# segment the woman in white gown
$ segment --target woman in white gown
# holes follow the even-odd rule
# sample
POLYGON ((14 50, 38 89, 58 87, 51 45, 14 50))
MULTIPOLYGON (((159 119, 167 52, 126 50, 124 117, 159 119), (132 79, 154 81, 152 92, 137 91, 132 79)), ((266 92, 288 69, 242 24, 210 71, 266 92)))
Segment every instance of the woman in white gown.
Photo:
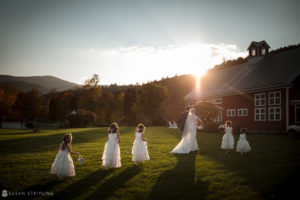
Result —
POLYGON ((190 151, 194 151, 199 150, 196 137, 197 131, 198 116, 194 114, 196 113, 195 112, 194 108, 191 108, 187 117, 186 122, 184 128, 183 136, 181 140, 177 145, 171 152, 173 153, 186 154, 192 152, 190 151))

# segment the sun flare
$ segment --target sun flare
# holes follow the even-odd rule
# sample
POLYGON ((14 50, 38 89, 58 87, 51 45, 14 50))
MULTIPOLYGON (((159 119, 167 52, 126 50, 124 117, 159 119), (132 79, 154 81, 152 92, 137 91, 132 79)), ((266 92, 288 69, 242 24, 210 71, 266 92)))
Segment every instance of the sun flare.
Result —
MULTIPOLYGON (((87 57, 91 65, 97 66, 100 62, 102 66, 114 66, 114 71, 118 71, 119 76, 118 79, 118 83, 121 84, 136 83, 143 83, 154 80, 158 80, 164 77, 171 77, 176 75, 193 74, 199 83, 201 78, 207 71, 217 64, 219 64, 225 60, 232 59, 242 56, 246 56, 244 52, 239 51, 235 45, 195 43, 189 43, 191 44, 175 45, 170 45, 157 47, 153 46, 139 46, 121 47, 100 51, 94 49, 80 53, 85 57, 87 57)), ((106 77, 106 79, 116 78, 116 73, 111 77, 106 77)))

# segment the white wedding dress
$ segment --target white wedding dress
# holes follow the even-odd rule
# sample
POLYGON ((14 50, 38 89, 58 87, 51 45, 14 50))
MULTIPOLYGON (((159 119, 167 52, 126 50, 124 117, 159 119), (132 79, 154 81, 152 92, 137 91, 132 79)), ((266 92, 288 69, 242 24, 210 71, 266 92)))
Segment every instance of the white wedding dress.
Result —
POLYGON ((190 110, 190 111, 186 120, 186 122, 184 128, 183 136, 181 140, 177 145, 171 152, 171 153, 186 154, 192 152, 190 151, 194 151, 199 150, 196 137, 197 132, 197 128, 198 116, 196 115, 195 114, 193 110, 190 110))

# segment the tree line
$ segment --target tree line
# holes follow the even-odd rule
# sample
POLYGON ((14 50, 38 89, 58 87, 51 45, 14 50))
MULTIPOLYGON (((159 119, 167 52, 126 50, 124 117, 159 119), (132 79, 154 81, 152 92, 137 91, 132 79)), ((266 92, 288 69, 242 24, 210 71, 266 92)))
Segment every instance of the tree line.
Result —
POLYGON ((22 121, 26 122, 35 120, 46 121, 60 124, 62 126, 83 127, 89 125, 105 126, 113 122, 126 125, 134 125, 137 123, 142 122, 148 125, 163 125, 170 121, 177 120, 180 114, 185 108, 183 97, 194 88, 195 80, 192 75, 177 76, 170 78, 164 78, 158 81, 149 82, 141 85, 137 85, 119 86, 115 84, 108 86, 101 86, 99 76, 95 74, 93 77, 85 81, 84 85, 73 89, 61 92, 54 92, 42 95, 34 89, 28 92, 24 92, 14 87, 8 86, 0 86, 0 120, 9 121, 22 121))

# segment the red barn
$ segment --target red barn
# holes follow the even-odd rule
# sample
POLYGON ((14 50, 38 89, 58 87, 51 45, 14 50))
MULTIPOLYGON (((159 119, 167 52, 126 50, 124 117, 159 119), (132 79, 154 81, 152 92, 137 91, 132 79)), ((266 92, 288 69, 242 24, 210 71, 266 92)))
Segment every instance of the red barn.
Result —
POLYGON ((210 101, 217 105, 219 109, 218 121, 223 123, 227 120, 231 120, 235 126, 246 126, 250 130, 285 131, 289 125, 300 125, 300 47, 299 45, 294 48, 289 48, 274 52, 269 53, 269 45, 264 41, 259 42, 252 42, 248 48, 249 54, 248 58, 245 62, 231 66, 215 68, 209 71, 201 80, 200 89, 195 89, 185 96, 186 108, 190 108, 197 103, 203 101, 210 101))

